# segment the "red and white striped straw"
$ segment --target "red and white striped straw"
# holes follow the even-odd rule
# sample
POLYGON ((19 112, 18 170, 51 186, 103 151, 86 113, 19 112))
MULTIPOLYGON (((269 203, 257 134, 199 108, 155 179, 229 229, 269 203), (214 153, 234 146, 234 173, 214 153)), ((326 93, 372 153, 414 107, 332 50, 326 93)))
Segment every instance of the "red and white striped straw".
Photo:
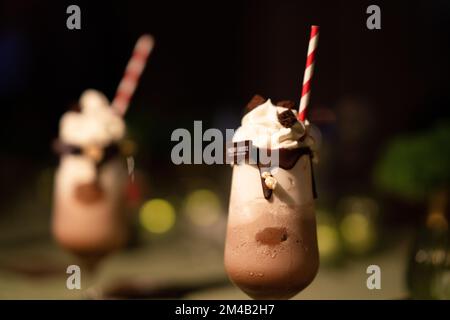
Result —
POLYGON ((132 56, 129 61, 125 70, 124 76, 119 84, 115 97, 112 103, 112 107, 122 116, 126 113, 130 101, 134 93, 139 81, 139 79, 145 67, 148 57, 154 46, 154 40, 152 36, 148 35, 142 35, 138 40, 134 48, 132 56))
POLYGON ((317 47, 319 36, 319 26, 314 26, 314 24, 311 28, 310 40, 309 41, 307 57, 305 71, 303 81, 303 85, 301 97, 298 116, 299 120, 304 121, 306 115, 306 111, 309 104, 311 89, 311 80, 313 75, 315 60, 315 55, 317 47))

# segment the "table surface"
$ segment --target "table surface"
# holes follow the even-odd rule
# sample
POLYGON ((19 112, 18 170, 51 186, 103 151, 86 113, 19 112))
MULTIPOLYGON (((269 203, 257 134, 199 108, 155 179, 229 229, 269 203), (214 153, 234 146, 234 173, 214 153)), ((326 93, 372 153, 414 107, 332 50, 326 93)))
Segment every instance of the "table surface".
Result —
MULTIPOLYGON (((77 263, 76 259, 63 251, 50 241, 35 242, 0 249, 0 299, 77 299, 101 297, 100 293, 115 284, 128 282, 144 284, 156 281, 160 283, 194 284, 210 280, 219 284, 185 294, 181 298, 192 299, 249 299, 246 295, 227 281, 223 266, 222 250, 217 246, 212 246, 205 241, 190 242, 181 240, 171 242, 151 244, 127 250, 105 258, 93 274, 82 269, 82 290, 68 290, 65 285, 68 275, 65 271, 68 265, 77 263)), ((321 266, 318 275, 311 285, 293 299, 401 299, 407 297, 407 291, 405 285, 405 272, 409 241, 405 239, 389 249, 367 257, 355 259, 347 259, 342 266, 333 268, 321 266), (381 267, 381 290, 369 290, 366 285, 367 276, 366 268, 373 263, 381 267)))

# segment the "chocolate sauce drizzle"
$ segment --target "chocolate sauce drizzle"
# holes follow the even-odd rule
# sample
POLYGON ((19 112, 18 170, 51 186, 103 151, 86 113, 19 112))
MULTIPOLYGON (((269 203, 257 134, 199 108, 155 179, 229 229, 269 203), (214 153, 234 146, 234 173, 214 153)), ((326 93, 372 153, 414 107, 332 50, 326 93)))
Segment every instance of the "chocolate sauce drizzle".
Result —
MULTIPOLYGON (((265 183, 265 179, 262 176, 262 172, 269 171, 271 164, 263 164, 260 160, 260 155, 263 154, 270 158, 271 153, 271 149, 263 149, 252 146, 252 141, 246 140, 247 141, 232 143, 232 147, 228 146, 226 154, 227 163, 235 163, 240 164, 239 160, 244 161, 254 160, 259 170, 263 194, 268 201, 272 196, 273 190, 268 188, 265 183), (256 156, 256 160, 252 158, 256 156)), ((289 170, 293 168, 297 162, 302 156, 306 155, 310 157, 310 162, 312 189, 314 199, 317 199, 317 193, 314 175, 312 160, 313 153, 309 147, 303 147, 294 149, 279 148, 279 167, 285 170, 289 170)))
MULTIPOLYGON (((78 146, 73 145, 62 142, 60 139, 56 139, 53 143, 52 148, 55 153, 59 155, 65 155, 69 154, 74 155, 82 155, 84 150, 78 146)), ((103 156, 101 160, 96 164, 97 168, 98 168, 116 156, 120 154, 120 149, 118 143, 112 143, 105 147, 104 146, 103 156)))

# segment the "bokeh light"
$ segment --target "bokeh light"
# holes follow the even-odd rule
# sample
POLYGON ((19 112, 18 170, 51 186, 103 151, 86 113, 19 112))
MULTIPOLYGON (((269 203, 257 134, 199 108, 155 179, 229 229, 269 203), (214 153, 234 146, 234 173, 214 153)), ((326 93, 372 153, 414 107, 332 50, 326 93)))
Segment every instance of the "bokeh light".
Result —
POLYGON ((318 225, 317 228, 318 244, 320 256, 321 259, 326 259, 330 258, 334 256, 338 253, 340 245, 339 244, 339 235, 337 231, 333 226, 324 224, 322 225, 318 225))
POLYGON ((153 199, 144 203, 140 210, 139 215, 139 219, 142 226, 148 231, 152 233, 160 234, 164 233, 168 231, 174 226, 176 219, 175 210, 171 203, 163 199, 153 199))
POLYGON ((341 200, 339 206, 342 217, 340 224, 340 230, 343 242, 347 251, 354 254, 365 254, 370 252, 376 246, 378 238, 378 230, 376 220, 379 210, 377 202, 372 198, 365 196, 350 196, 341 200))
POLYGON ((340 226, 341 234, 347 249, 353 253, 360 254, 367 252, 374 247, 376 238, 375 226, 367 215, 359 212, 353 212, 346 215, 342 220, 340 226))
POLYGON ((342 254, 342 244, 341 239, 334 216, 329 212, 325 210, 317 210, 317 231, 318 245, 320 258, 322 263, 327 264, 333 264, 338 261, 342 254))
POLYGON ((194 191, 187 196, 185 201, 184 212, 193 224, 200 226, 209 226, 217 222, 219 218, 222 211, 221 204, 218 196, 213 192, 209 190, 205 189, 200 189, 194 191))

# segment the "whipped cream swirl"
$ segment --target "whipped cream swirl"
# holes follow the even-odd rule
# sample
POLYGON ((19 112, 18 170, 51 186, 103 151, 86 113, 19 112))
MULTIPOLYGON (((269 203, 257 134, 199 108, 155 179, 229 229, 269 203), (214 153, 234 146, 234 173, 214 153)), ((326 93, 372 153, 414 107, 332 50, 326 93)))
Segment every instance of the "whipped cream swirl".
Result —
MULTIPOLYGON (((261 148, 266 148, 277 149, 281 148, 292 149, 309 146, 313 152, 313 159, 317 161, 317 150, 320 139, 320 132, 311 126, 308 121, 303 122, 299 121, 289 128, 284 127, 280 122, 277 115, 289 109, 284 107, 274 105, 269 98, 267 101, 250 111, 242 118, 241 127, 238 128, 233 138, 233 142, 237 142, 247 140, 251 140, 254 146, 261 148)), ((297 110, 291 110, 297 117, 297 110)))
POLYGON ((84 92, 80 98, 80 104, 81 112, 69 111, 64 114, 60 122, 60 139, 65 143, 81 147, 85 147, 93 145, 100 147, 104 147, 123 138, 125 134, 125 124, 123 118, 112 109, 108 100, 101 92, 90 89, 84 92))

